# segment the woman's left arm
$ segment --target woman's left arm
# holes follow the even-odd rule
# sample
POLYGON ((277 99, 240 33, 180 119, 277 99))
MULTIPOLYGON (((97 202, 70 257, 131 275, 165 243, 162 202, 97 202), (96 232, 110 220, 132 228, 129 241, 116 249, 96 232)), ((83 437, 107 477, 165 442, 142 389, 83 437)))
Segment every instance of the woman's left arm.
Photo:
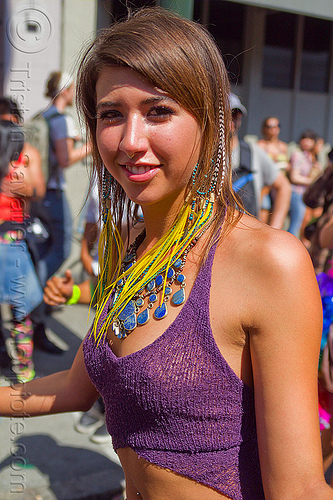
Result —
POLYGON ((297 239, 285 232, 275 232, 262 243, 262 259, 257 259, 255 279, 257 308, 255 307, 253 326, 250 337, 251 355, 253 370, 258 438, 260 461, 266 500, 333 500, 333 491, 324 481, 318 415, 318 362, 322 323, 321 302, 312 264, 305 248, 297 239))

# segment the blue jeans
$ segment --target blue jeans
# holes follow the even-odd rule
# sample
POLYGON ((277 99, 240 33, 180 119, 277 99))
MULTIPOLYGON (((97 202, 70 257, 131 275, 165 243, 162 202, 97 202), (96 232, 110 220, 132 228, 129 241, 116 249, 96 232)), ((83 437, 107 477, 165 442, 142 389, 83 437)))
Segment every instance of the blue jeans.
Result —
POLYGON ((9 243, 0 243, 0 264, 1 268, 0 279, 0 303, 5 303, 10 304, 12 308, 13 318, 17 321, 21 321, 42 301, 43 293, 32 262, 31 257, 26 244, 25 240, 19 240, 9 243))
POLYGON ((37 246, 39 255, 38 270, 38 274, 43 287, 47 280, 55 273, 70 254, 73 228, 72 218, 70 208, 64 191, 58 190, 48 190, 42 203, 48 214, 48 220, 50 237, 47 243, 37 246))
POLYGON ((290 218, 290 222, 289 226, 288 231, 297 237, 299 237, 299 234, 305 214, 306 210, 306 206, 303 201, 303 194, 292 191, 289 214, 290 218))

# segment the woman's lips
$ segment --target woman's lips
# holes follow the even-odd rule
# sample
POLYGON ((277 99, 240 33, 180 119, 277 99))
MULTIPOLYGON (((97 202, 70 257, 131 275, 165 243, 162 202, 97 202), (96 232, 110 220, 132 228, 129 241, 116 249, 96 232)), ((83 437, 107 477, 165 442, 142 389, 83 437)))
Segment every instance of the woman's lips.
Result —
POLYGON ((127 178, 132 181, 139 182, 145 182, 149 180, 155 176, 160 166, 153 165, 141 164, 136 165, 132 164, 126 164, 122 166, 123 170, 127 178))

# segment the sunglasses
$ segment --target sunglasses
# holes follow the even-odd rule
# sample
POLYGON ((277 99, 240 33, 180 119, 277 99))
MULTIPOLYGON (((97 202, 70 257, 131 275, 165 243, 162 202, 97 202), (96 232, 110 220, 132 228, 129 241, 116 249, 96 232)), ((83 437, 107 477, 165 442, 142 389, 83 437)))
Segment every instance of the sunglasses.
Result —
POLYGON ((274 125, 265 125, 265 128, 271 129, 272 128, 279 128, 280 126, 279 122, 278 124, 274 125))

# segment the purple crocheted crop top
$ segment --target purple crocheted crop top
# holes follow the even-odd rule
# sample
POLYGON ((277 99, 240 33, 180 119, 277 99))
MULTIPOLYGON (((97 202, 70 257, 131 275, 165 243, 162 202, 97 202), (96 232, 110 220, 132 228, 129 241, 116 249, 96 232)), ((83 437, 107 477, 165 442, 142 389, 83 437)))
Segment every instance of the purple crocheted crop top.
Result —
POLYGON ((105 401, 107 427, 112 439, 114 448, 130 447, 141 457, 161 467, 166 468, 215 489, 234 500, 263 500, 264 496, 261 479, 256 431, 253 391, 238 378, 221 354, 213 337, 209 315, 209 302, 211 279, 211 272, 215 251, 215 244, 211 250, 206 262, 199 272, 188 299, 173 322, 162 335, 151 344, 136 352, 120 358, 114 355, 106 339, 96 347, 93 337, 88 334, 83 345, 85 364, 90 378, 105 401))

